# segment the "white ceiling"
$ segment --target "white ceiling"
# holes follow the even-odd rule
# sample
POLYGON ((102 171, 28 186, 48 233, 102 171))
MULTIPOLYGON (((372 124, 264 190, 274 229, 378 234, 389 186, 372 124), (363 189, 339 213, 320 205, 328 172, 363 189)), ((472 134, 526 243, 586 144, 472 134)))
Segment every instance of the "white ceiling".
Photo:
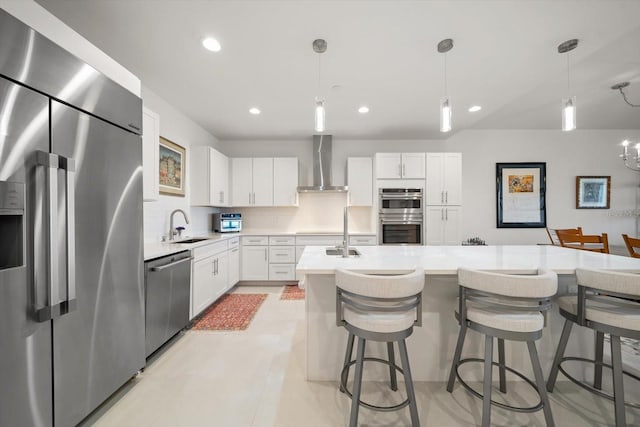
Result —
POLYGON ((640 129, 640 108, 630 108, 610 86, 623 80, 632 82, 626 91, 630 101, 640 105, 640 1, 597 0, 409 1, 358 0, 336 1, 93 0, 37 0, 38 2, 139 77, 145 85, 221 139, 307 139, 313 132, 314 97, 318 94, 318 55, 312 51, 312 40, 326 38, 329 47, 322 57, 320 94, 327 99, 327 133, 350 139, 433 139, 450 137, 439 132, 439 100, 444 93, 443 55, 436 51, 438 41, 452 37, 455 46, 447 55, 448 92, 453 104, 453 132, 465 129, 560 129, 560 102, 567 92, 567 55, 557 53, 558 44, 572 38, 580 39, 579 47, 570 54, 571 90, 577 98, 578 129, 640 129), (223 46, 220 53, 205 52, 200 43, 204 36, 215 36, 223 46), (479 113, 467 113, 467 108, 475 103, 484 107, 479 113), (362 116, 355 111, 361 105, 369 105, 371 112, 362 116), (247 110, 258 105, 263 114, 253 117, 247 110))

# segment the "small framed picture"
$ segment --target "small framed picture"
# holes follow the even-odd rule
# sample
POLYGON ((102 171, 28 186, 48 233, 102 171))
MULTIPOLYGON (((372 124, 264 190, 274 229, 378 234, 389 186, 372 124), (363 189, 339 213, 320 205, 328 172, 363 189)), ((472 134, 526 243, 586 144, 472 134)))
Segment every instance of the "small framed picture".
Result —
POLYGON ((576 176, 576 209, 610 209, 610 200, 611 176, 576 176))
POLYGON ((159 190, 161 194, 171 195, 185 197, 185 175, 186 171, 185 162, 186 152, 185 148, 165 138, 160 137, 159 146, 159 190))

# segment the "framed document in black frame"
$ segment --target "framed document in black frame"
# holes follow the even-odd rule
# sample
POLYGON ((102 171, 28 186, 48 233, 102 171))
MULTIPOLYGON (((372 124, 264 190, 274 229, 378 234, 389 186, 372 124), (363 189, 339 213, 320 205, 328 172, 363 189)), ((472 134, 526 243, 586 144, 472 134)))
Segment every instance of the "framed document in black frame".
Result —
POLYGON ((496 163, 497 217, 497 228, 546 228, 546 163, 541 163, 496 163))

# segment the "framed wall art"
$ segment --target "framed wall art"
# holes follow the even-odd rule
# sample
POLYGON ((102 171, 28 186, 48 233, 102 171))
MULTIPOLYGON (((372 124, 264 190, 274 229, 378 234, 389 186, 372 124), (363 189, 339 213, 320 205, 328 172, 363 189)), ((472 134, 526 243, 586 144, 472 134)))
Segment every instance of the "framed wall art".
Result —
POLYGON ((497 205, 497 228, 546 228, 546 163, 496 163, 497 205))
POLYGON ((185 195, 186 152, 185 148, 160 136, 159 143, 159 192, 162 194, 172 195, 184 197, 185 195))
POLYGON ((610 209, 610 198, 611 176, 576 176, 576 209, 610 209))

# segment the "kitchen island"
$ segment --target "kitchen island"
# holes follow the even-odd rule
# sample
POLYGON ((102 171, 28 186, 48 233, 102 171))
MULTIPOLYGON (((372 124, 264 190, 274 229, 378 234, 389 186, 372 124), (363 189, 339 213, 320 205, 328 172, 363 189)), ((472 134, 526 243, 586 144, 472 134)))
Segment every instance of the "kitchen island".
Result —
MULTIPOLYGON (((413 377, 415 381, 445 381, 449 371, 458 333, 458 325, 453 313, 458 290, 457 281, 457 269, 461 267, 496 271, 514 274, 534 274, 538 268, 551 269, 558 274, 558 296, 576 291, 575 268, 608 269, 640 273, 640 259, 591 252, 546 245, 522 246, 382 246, 356 247, 361 256, 346 258, 325 255, 325 247, 307 247, 297 266, 297 272, 304 277, 303 283, 306 290, 306 379, 317 381, 336 381, 339 377, 347 336, 345 329, 336 325, 335 270, 342 268, 369 274, 402 274, 419 266, 425 270, 425 285, 422 306, 422 327, 416 327, 413 334, 407 341, 413 377)), ((564 321, 555 304, 547 318, 547 324, 537 345, 545 375, 548 373, 564 321)), ((567 354, 576 353, 586 357, 593 354, 593 332, 582 328, 575 328, 569 343, 567 354)), ((531 376, 531 370, 526 345, 521 343, 508 343, 506 347, 507 364, 531 376)), ((472 332, 467 335, 462 357, 480 357, 483 350, 483 342, 479 334, 472 332)), ((384 379, 388 373, 381 364, 367 369, 368 379, 384 379)), ((387 349, 382 344, 373 343, 366 348, 374 354, 382 357, 387 349)), ((583 371, 576 373, 579 377, 590 373, 589 367, 577 367, 583 371)), ((482 370, 471 368, 471 376, 482 370)))

